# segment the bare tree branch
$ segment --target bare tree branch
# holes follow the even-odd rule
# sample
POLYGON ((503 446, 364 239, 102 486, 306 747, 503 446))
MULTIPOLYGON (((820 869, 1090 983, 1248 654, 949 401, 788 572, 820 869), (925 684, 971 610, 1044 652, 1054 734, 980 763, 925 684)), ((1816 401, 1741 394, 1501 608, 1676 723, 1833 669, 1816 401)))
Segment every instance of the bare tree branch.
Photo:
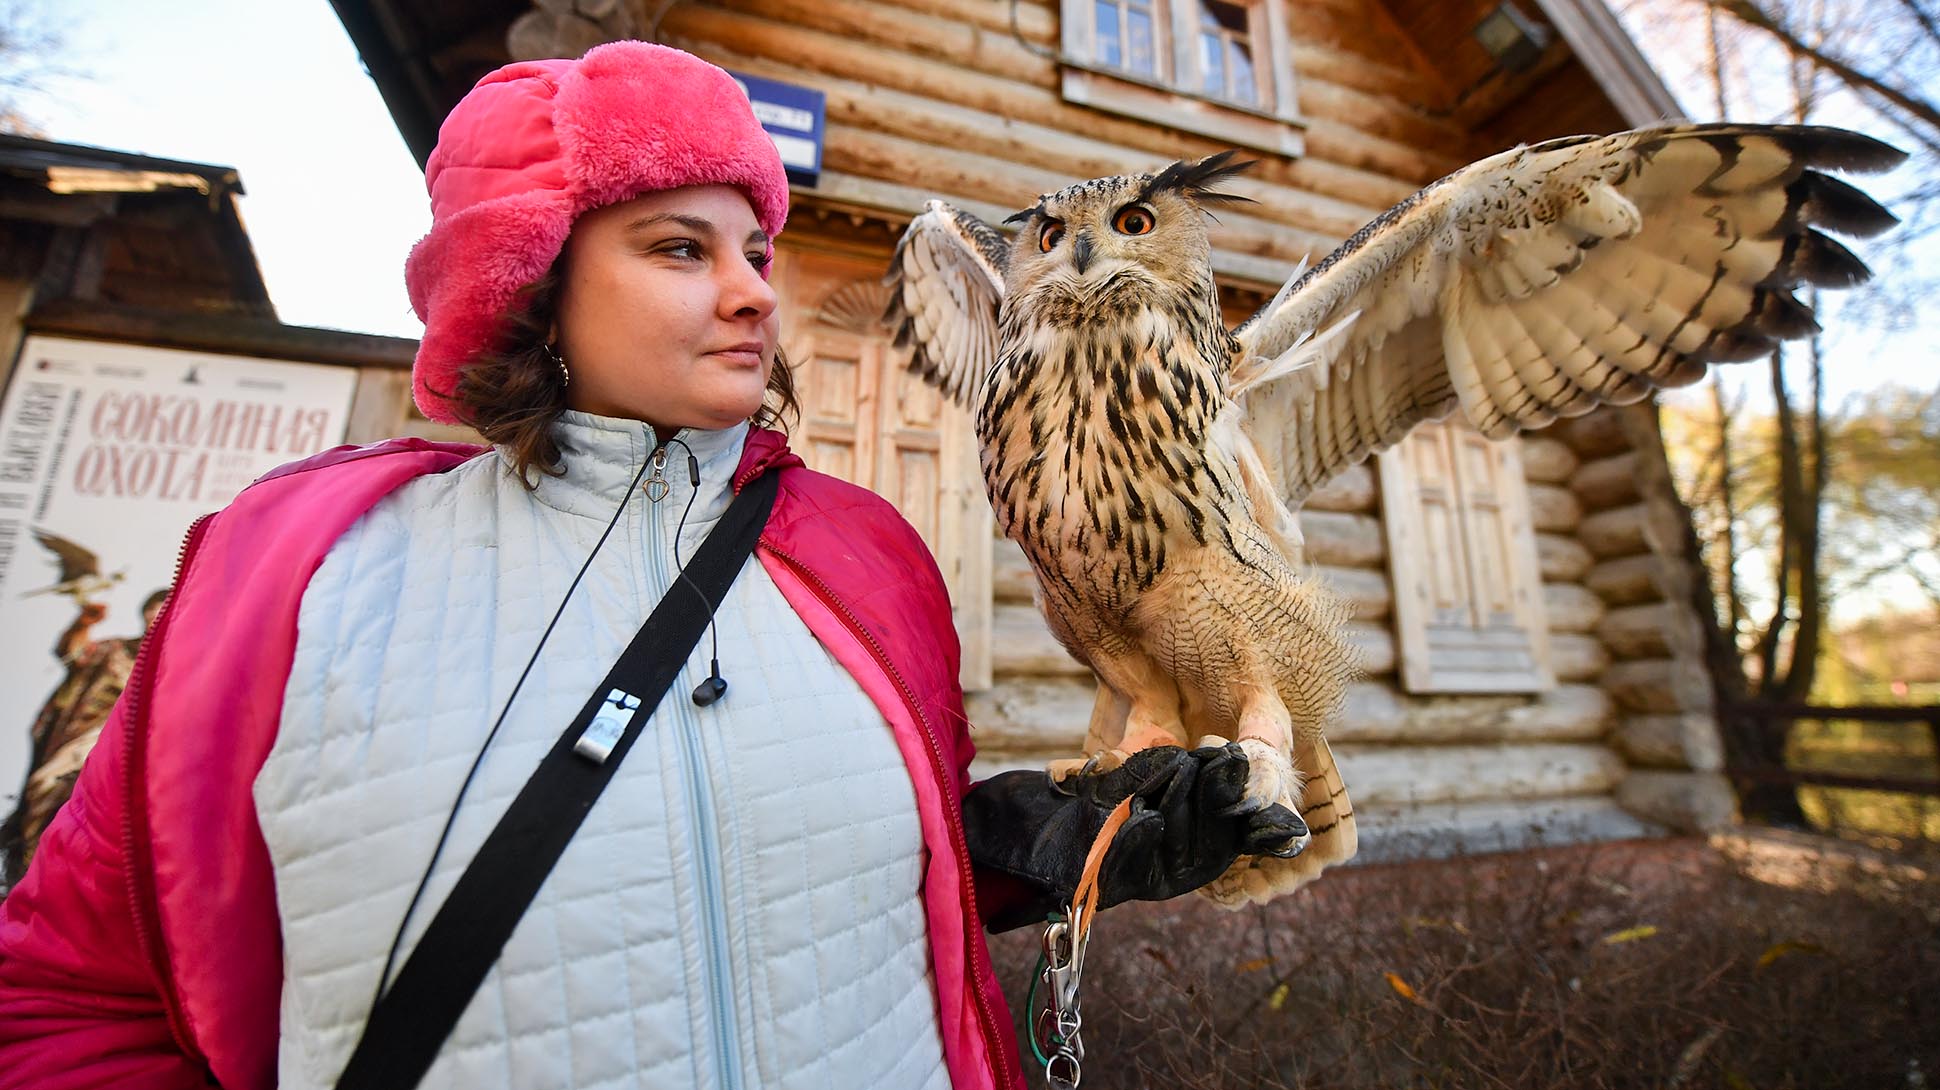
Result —
POLYGON ((1750 0, 1720 0, 1720 7, 1739 21, 1769 34, 1793 55, 1808 60, 1854 89, 1882 98, 1924 122, 1936 133, 1940 133, 1940 108, 1924 99, 1891 86, 1872 76, 1858 70, 1849 63, 1803 41, 1787 26, 1750 0))

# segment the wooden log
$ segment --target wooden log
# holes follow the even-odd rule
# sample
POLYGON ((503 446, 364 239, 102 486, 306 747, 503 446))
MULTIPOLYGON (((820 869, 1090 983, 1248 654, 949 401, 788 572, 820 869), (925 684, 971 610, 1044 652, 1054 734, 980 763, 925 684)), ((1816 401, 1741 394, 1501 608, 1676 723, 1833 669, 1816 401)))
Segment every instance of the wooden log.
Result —
POLYGON ((1496 801, 1610 793, 1624 777, 1625 768, 1619 756, 1603 745, 1540 743, 1516 746, 1365 746, 1346 744, 1333 747, 1343 779, 1356 806, 1420 804, 1465 801, 1496 801))
MULTIPOLYGON (((1053 85, 1037 86, 930 60, 827 31, 814 24, 796 25, 748 13, 701 5, 677 5, 667 11, 661 25, 662 40, 739 70, 818 87, 832 77, 916 94, 976 109, 1004 118, 1028 118, 1062 132, 1078 133, 1147 153, 1158 160, 1204 156, 1226 149, 1222 142, 1066 103, 1053 85)), ((1250 172, 1252 178, 1357 204, 1383 207, 1400 201, 1429 179, 1414 172, 1420 157, 1403 148, 1372 143, 1347 162, 1317 150, 1309 140, 1308 155, 1298 159, 1268 157, 1250 172), (1378 169, 1404 163, 1411 168, 1405 172, 1378 169)))
POLYGON ((1602 673, 1600 682, 1624 711, 1641 713, 1711 712, 1715 707, 1714 689, 1701 661, 1692 659, 1635 659, 1615 662, 1602 673))
POLYGON ((1608 796, 1581 797, 1500 802, 1439 803, 1418 805, 1365 804, 1355 797, 1360 846, 1353 863, 1385 863, 1503 851, 1513 851, 1661 835, 1664 830, 1627 812, 1608 796))
POLYGON ((1585 585, 1614 607, 1657 601, 1665 596, 1659 581, 1662 566, 1657 558, 1646 552, 1614 558, 1595 564, 1584 577, 1585 585))
POLYGON ((1393 673, 1397 667, 1396 642, 1392 631, 1388 626, 1358 621, 1350 621, 1344 627, 1344 635, 1357 649, 1356 665, 1365 677, 1373 678, 1393 673))
POLYGON ((1554 633, 1549 636, 1551 670, 1558 681, 1582 681, 1596 679, 1610 666, 1610 657, 1600 640, 1591 635, 1570 633, 1554 633))
MULTIPOLYGON (((854 127, 831 120, 825 128, 823 169, 894 182, 947 197, 964 198, 1014 208, 1028 207, 1039 195, 1060 189, 1076 179, 1032 165, 854 127)), ((1207 232, 1214 249, 1291 263, 1311 254, 1331 251, 1338 239, 1286 224, 1275 224, 1254 216, 1227 212, 1207 232)))
POLYGON ((1583 520, 1577 536, 1597 558, 1610 558, 1648 552, 1645 536, 1645 527, 1649 517, 1649 507, 1642 503, 1635 503, 1592 513, 1583 520))
POLYGON ((1328 117, 1315 117, 1308 120, 1305 135, 1307 154, 1351 168, 1407 181, 1422 186, 1465 165, 1464 157, 1429 151, 1398 141, 1371 136, 1350 124, 1328 117))
POLYGON ((1089 676, 1089 669, 1068 654, 1051 633, 1044 619, 1034 606, 1026 604, 1002 603, 992 607, 992 669, 1000 679, 1013 675, 1041 675, 1089 676))
POLYGON ((1591 569, 1594 559, 1587 549, 1573 537, 1557 534, 1537 533, 1536 540, 1539 569, 1544 581, 1563 582, 1575 582, 1583 579, 1591 569))
POLYGON ((1343 471, 1310 494, 1301 509, 1342 512, 1366 512, 1374 510, 1378 500, 1373 462, 1362 462, 1343 471))
POLYGON ((858 41, 913 57, 979 71, 1024 84, 1052 87, 1057 75, 1057 60, 1034 51, 1011 35, 1009 30, 984 29, 956 18, 930 14, 872 0, 717 0, 718 7, 858 41))
POLYGON ((1031 603, 1034 599, 1036 580, 1028 561, 1019 545, 1007 538, 999 537, 993 543, 992 583, 994 599, 999 602, 1012 603, 1031 603))
MULTIPOLYGON (((1405 696, 1379 681, 1365 681, 1352 684, 1341 716, 1326 731, 1334 743, 1439 745, 1589 742, 1604 736, 1612 716, 1612 704, 1606 693, 1592 685, 1564 684, 1538 696, 1405 696)), ((1094 699, 1096 685, 1090 675, 1042 676, 1004 676, 994 688, 969 694, 966 699, 973 739, 981 753, 1041 761, 1074 755, 1080 749, 1094 699)))
POLYGON ((1584 459, 1595 459, 1619 453, 1632 448, 1622 420, 1623 407, 1608 406, 1584 415, 1559 422, 1554 432, 1584 459))
POLYGON ((1315 41, 1296 37, 1293 43, 1292 64, 1297 80, 1313 78, 1383 98, 1399 104, 1423 101, 1427 97, 1423 89, 1428 83, 1419 72, 1405 66, 1385 63, 1379 58, 1315 41))
POLYGON ((894 0, 898 6, 937 16, 961 20, 984 30, 1010 35, 1014 32, 1035 45, 1056 49, 1058 43, 1058 12, 1056 3, 1014 2, 1007 0, 894 0))
POLYGON ((1549 629, 1554 633, 1582 633, 1591 631, 1604 616, 1605 608, 1603 600, 1580 584, 1545 582, 1543 586, 1543 601, 1549 629))
POLYGON ((1425 154, 1456 160, 1465 159, 1469 135, 1458 126, 1422 112, 1397 108, 1396 102, 1340 84, 1313 78, 1302 72, 1299 87, 1300 109, 1311 124, 1322 119, 1337 122, 1367 136, 1420 149, 1425 154))
POLYGON ((1530 481, 1548 484, 1561 484, 1567 482, 1576 471, 1580 463, 1576 454, 1565 442, 1546 434, 1524 435, 1519 441, 1524 475, 1530 481))
POLYGON ((1353 619, 1363 621, 1380 621, 1390 615, 1393 602, 1392 587, 1385 573, 1375 569, 1331 567, 1317 567, 1316 571, 1331 591, 1347 602, 1351 609, 1353 619))
POLYGON ((1702 657, 1705 652, 1703 636, 1692 608, 1683 602, 1656 602, 1613 608, 1598 624, 1596 633, 1617 659, 1664 657, 1702 657))
POLYGON ((972 739, 980 752, 1031 755, 1044 759, 1071 756, 1081 752, 1097 688, 1089 675, 1081 677, 1011 677, 1002 679, 996 687, 967 695, 966 708, 972 728, 972 739))
POLYGON ((1615 792, 1618 803, 1635 816, 1684 832, 1710 833, 1729 827, 1737 822, 1736 798, 1729 783, 1720 773, 1708 772, 1633 770, 1623 780, 1615 792))
POLYGON ((1634 765, 1718 772, 1723 766, 1723 748, 1719 724, 1713 716, 1699 711, 1669 714, 1625 716, 1619 721, 1615 737, 1620 750, 1634 765))
POLYGON ((1633 450, 1584 462, 1569 480, 1569 486, 1582 502, 1586 510, 1595 511, 1632 503, 1641 498, 1639 471, 1639 453, 1633 450))
MULTIPOLYGON (((1062 184, 1085 178, 1142 172, 1160 165, 1159 156, 1028 121, 1004 117, 919 95, 830 78, 822 81, 828 122, 1030 166, 1050 172, 1062 184)), ((1255 201, 1248 212, 1263 221, 1300 228, 1316 243, 1345 239, 1379 212, 1372 207, 1242 177, 1228 182, 1226 189, 1255 201)))
POLYGON ((1381 521, 1366 514, 1305 510, 1298 515, 1299 522, 1306 544, 1306 560, 1316 564, 1337 567, 1361 568, 1381 566, 1386 557, 1386 541, 1381 521))
POLYGON ((1585 684, 1562 684, 1539 695, 1439 696, 1406 695, 1378 682, 1362 682, 1351 687, 1341 716, 1328 730, 1329 739, 1343 742, 1440 744, 1474 742, 1590 741, 1603 736, 1612 716, 1612 701, 1599 687, 1585 684))
POLYGON ((1582 508, 1576 497, 1564 487, 1531 482, 1527 487, 1532 524, 1537 531, 1556 533, 1566 533, 1576 530, 1583 519, 1582 508))

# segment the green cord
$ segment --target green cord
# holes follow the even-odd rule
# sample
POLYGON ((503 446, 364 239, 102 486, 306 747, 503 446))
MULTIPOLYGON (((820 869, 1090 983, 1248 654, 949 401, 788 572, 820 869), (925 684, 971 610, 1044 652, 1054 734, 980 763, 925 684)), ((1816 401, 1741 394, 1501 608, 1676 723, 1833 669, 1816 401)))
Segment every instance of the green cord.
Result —
MULTIPOLYGON (((1033 1055, 1039 1063, 1048 1066, 1050 1059, 1041 1050, 1037 1041, 1036 1028, 1038 1013, 1035 1003, 1036 992, 1048 966, 1048 960, 1041 948, 1027 994, 1027 1016, 1030 1020, 1027 1030, 1027 1035, 1033 1055)), ((1053 911, 1046 918, 1045 923, 1064 922, 1066 917, 1053 911)), ((1054 1042, 1062 1044, 1062 1039, 1053 1029, 1051 1036, 1054 1042)))

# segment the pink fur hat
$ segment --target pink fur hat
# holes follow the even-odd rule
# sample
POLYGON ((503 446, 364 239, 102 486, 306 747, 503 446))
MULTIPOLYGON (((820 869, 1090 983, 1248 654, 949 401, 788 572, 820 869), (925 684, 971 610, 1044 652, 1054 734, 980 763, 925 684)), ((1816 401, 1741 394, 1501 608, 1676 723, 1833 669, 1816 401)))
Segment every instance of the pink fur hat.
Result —
POLYGON ((746 192, 762 229, 772 238, 781 232, 790 199, 780 154, 755 118, 745 92, 728 73, 683 51, 649 43, 626 41, 597 46, 578 60, 520 61, 483 77, 445 119, 426 171, 434 225, 406 259, 406 282, 413 308, 426 327, 413 368, 414 401, 427 418, 457 424, 457 406, 438 393, 455 391, 459 369, 493 345, 504 311, 520 289, 540 278, 557 258, 576 218, 586 211, 656 190, 699 184, 730 184, 746 192))

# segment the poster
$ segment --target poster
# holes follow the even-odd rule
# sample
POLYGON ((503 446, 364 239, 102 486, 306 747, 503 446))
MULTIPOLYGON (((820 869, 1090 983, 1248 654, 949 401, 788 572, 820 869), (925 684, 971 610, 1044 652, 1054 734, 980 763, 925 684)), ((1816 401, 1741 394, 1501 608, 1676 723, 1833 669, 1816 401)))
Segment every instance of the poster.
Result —
POLYGON ((188 350, 33 336, 26 339, 0 409, 0 819, 14 812, 34 753, 49 759, 53 747, 35 744, 36 728, 64 718, 68 730, 94 714, 87 704, 112 699, 139 645, 146 621, 173 577, 181 542, 194 518, 223 506, 265 470, 342 443, 357 376, 354 368, 285 362, 188 350))

